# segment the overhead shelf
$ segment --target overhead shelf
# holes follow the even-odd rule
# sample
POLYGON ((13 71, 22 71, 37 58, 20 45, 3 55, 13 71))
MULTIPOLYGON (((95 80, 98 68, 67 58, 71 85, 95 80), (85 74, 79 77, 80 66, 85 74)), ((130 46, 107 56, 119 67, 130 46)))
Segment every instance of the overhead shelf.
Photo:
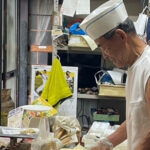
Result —
POLYGON ((92 100, 96 99, 103 100, 101 99, 105 100, 103 99, 108 99, 111 100, 109 99, 116 100, 125 100, 125 97, 115 97, 111 96, 113 97, 109 96, 101 96, 97 95, 83 94, 79 94, 77 95, 78 99, 91 99, 92 100))
POLYGON ((68 47, 60 48, 58 46, 57 50, 60 51, 58 50, 63 51, 67 51, 68 53, 72 53, 85 54, 95 54, 93 55, 97 54, 95 55, 101 55, 101 52, 99 48, 97 48, 97 49, 93 51, 88 47, 76 47, 78 46, 74 47, 76 46, 72 47, 66 46, 68 47))

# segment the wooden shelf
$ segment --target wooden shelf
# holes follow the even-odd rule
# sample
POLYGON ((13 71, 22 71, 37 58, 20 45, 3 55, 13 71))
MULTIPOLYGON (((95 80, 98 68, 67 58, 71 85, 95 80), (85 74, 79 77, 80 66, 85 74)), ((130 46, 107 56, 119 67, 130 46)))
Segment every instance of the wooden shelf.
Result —
POLYGON ((111 100, 109 99, 116 100, 125 100, 125 97, 117 97, 103 96, 96 95, 84 94, 78 94, 77 97, 79 99, 92 99, 90 100, 97 99, 101 100, 104 99, 108 99, 111 100))
POLYGON ((101 52, 99 48, 98 48, 93 51, 89 48, 91 47, 71 47, 65 46, 67 47, 61 48, 57 47, 57 50, 60 51, 67 51, 68 53, 72 53, 85 54, 95 54, 93 55, 97 54, 95 55, 101 55, 101 52))

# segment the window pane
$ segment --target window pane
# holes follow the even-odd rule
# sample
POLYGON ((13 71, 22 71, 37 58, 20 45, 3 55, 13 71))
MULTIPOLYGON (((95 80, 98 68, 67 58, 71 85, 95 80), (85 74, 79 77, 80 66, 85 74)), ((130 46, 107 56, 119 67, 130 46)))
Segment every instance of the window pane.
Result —
POLYGON ((51 36, 51 32, 46 32, 43 38, 44 39, 42 39, 40 44, 42 45, 49 46, 47 45, 52 45, 52 44, 51 40, 52 42, 51 36))
POLYGON ((51 0, 40 0, 40 4, 39 11, 40 9, 40 14, 47 14, 52 15, 53 7, 53 1, 51 0))
POLYGON ((29 3, 29 13, 32 14, 47 14, 52 15, 53 9, 53 0, 30 0, 29 3))
POLYGON ((51 39, 51 32, 30 32, 30 36, 29 34, 30 38, 29 42, 30 44, 31 45, 37 45, 48 46, 52 44, 51 39))
POLYGON ((16 69, 16 58, 17 52, 16 54, 17 46, 17 27, 16 29, 17 24, 16 9, 17 11, 16 7, 16 3, 15 1, 17 0, 8 0, 7 5, 7 71, 10 71, 16 69))
POLYGON ((15 77, 8 79, 6 83, 6 85, 7 89, 11 89, 11 97, 14 102, 16 102, 16 77, 15 77))
POLYGON ((34 32, 30 31, 29 34, 29 45, 38 45, 39 42, 36 42, 36 37, 38 40, 37 36, 37 32, 34 32))
POLYGON ((29 14, 38 14, 38 6, 39 0, 29 0, 29 14))
POLYGON ((29 29, 33 29, 46 30, 51 30, 52 26, 52 22, 51 18, 53 17, 49 16, 35 16, 31 15, 29 18, 29 29))
POLYGON ((32 65, 37 64, 37 58, 38 60, 38 64, 47 64, 48 56, 48 55, 49 54, 45 53, 38 52, 38 54, 37 56, 37 52, 31 52, 31 61, 30 61, 32 65))
POLYGON ((39 16, 38 19, 39 17, 38 24, 38 29, 43 30, 51 30, 52 26, 51 17, 49 16, 39 16))
POLYGON ((37 16, 30 15, 29 18, 29 29, 37 29, 37 16))

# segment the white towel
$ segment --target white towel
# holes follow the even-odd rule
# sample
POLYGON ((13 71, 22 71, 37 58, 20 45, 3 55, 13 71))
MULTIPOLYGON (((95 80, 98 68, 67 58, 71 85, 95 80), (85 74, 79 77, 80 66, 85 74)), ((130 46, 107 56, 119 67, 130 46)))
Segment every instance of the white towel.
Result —
POLYGON ((81 35, 85 40, 91 49, 92 51, 96 49, 97 47, 97 46, 93 39, 92 39, 87 35, 81 35))
POLYGON ((147 15, 146 15, 142 13, 140 14, 139 15, 139 16, 136 22, 134 22, 135 28, 138 35, 143 36, 146 29, 146 26, 148 19, 147 15))

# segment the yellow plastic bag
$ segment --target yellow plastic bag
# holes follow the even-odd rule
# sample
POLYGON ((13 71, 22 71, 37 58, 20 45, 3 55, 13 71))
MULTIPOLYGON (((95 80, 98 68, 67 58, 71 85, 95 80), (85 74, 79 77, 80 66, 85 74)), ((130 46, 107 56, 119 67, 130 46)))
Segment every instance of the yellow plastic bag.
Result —
POLYGON ((32 105, 36 105, 49 106, 51 108, 50 111, 47 112, 46 115, 48 117, 52 116, 56 114, 57 114, 57 110, 52 107, 47 101, 40 97, 38 98, 37 99, 33 101, 32 105))
POLYGON ((65 78, 64 73, 62 69, 60 61, 56 58, 55 59, 52 66, 51 72, 49 76, 48 80, 43 91, 41 95, 42 98, 47 100, 50 105, 55 106, 58 104, 59 104, 60 101, 65 99, 73 95, 72 94, 72 93, 69 87, 65 78))

